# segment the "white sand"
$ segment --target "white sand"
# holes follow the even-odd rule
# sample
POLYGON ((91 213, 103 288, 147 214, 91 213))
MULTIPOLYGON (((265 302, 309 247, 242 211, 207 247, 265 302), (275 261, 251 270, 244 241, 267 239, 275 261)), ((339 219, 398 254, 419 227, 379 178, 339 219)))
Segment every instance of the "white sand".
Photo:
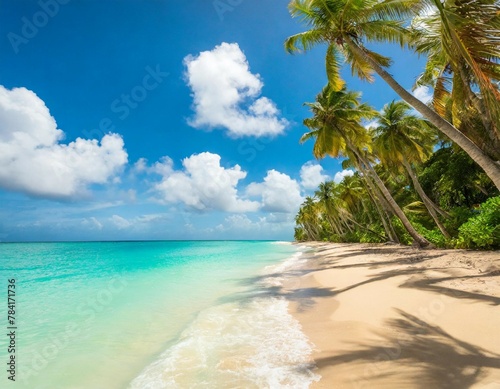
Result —
POLYGON ((287 285, 287 292, 292 298, 291 310, 317 349, 313 356, 322 379, 312 388, 451 388, 500 389, 500 252, 475 252, 459 250, 419 250, 408 247, 385 245, 337 244, 311 243, 315 251, 301 275, 287 285))

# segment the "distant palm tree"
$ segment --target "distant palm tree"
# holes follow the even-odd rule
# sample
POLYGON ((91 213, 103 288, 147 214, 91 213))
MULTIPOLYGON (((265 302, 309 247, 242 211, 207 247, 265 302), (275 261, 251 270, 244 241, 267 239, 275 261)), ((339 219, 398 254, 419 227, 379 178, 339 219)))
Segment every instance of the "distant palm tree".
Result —
POLYGON ((399 43, 402 47, 409 42, 410 36, 405 24, 407 20, 427 6, 426 1, 411 0, 293 0, 288 4, 292 17, 299 17, 310 27, 308 31, 291 36, 285 42, 285 48, 292 53, 302 49, 307 50, 320 43, 327 43, 326 65, 329 84, 333 90, 339 90, 345 85, 340 76, 341 61, 342 57, 351 65, 352 73, 365 80, 372 81, 374 71, 404 100, 412 106, 449 138, 458 145, 481 167, 500 190, 500 166, 483 152, 477 145, 450 123, 404 88, 385 70, 392 63, 389 58, 366 48, 363 41, 399 43))
POLYGON ((332 232, 340 236, 344 235, 344 228, 342 219, 343 211, 338 203, 335 192, 335 183, 332 181, 328 181, 319 184, 318 188, 315 192, 315 196, 318 200, 318 204, 321 208, 332 229, 332 232))
POLYGON ((313 154, 317 158, 322 158, 328 155, 334 157, 347 156, 358 162, 360 168, 369 174, 391 208, 402 223, 417 245, 421 247, 428 246, 429 242, 416 231, 392 196, 389 191, 372 166, 367 155, 371 139, 366 129, 360 124, 361 120, 375 118, 376 112, 366 104, 359 104, 360 94, 343 88, 339 91, 333 90, 328 84, 317 97, 315 103, 306 103, 313 113, 313 117, 305 119, 304 123, 311 131, 301 136, 301 142, 314 138, 313 154))
POLYGON ((411 113, 411 107, 403 101, 393 102, 385 105, 381 113, 377 115, 378 125, 372 130, 374 135, 373 145, 377 152, 377 156, 384 165, 399 173, 401 165, 405 169, 417 193, 422 200, 429 213, 444 236, 450 239, 450 235, 439 219, 437 213, 446 214, 426 195, 419 182, 412 164, 420 164, 431 155, 435 141, 432 130, 427 122, 411 113))
POLYGON ((308 240, 320 240, 320 221, 318 217, 318 208, 316 203, 312 197, 308 196, 303 203, 300 208, 298 213, 295 218, 296 223, 301 226, 308 240))

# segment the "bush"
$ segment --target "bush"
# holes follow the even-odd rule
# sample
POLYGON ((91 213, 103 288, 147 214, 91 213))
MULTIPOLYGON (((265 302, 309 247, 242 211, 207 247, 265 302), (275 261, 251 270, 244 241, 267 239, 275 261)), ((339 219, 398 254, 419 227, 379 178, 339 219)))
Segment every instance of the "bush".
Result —
POLYGON ((472 217, 477 215, 479 212, 466 206, 462 206, 451 209, 449 213, 451 217, 444 220, 443 224, 447 230, 453 237, 457 237, 459 228, 465 223, 472 217))
POLYGON ((436 246, 440 248, 444 248, 448 247, 448 242, 444 236, 438 228, 432 229, 433 230, 428 229, 420 224, 414 222, 413 224, 416 230, 430 242, 436 246))
POLYGON ((459 236, 454 245, 458 248, 471 248, 494 249, 500 248, 500 195, 489 199, 480 205, 478 214, 470 219, 459 228, 459 236))

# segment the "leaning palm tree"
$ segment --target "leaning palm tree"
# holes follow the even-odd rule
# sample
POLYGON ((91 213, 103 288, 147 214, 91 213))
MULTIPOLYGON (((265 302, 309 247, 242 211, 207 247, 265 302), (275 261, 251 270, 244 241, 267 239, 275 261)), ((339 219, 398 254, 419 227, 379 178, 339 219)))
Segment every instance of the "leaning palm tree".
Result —
POLYGON ((335 186, 336 184, 332 181, 328 181, 319 184, 318 188, 315 192, 315 196, 318 200, 318 203, 322 209, 326 219, 330 225, 333 233, 337 234, 339 237, 345 234, 344 228, 344 224, 342 219, 343 213, 341 208, 336 200, 335 193, 335 186))
POLYGON ((390 208, 390 206, 377 188, 367 171, 363 169, 362 165, 360 165, 358 161, 354 159, 347 158, 342 163, 342 168, 346 169, 349 168, 354 168, 360 170, 356 174, 358 177, 358 181, 363 187, 371 203, 373 204, 388 238, 393 242, 400 243, 400 241, 397 235, 391 219, 394 213, 390 208))
POLYGON ((320 222, 318 208, 317 204, 312 197, 308 196, 302 204, 300 208, 298 213, 295 218, 296 224, 302 227, 305 233, 308 240, 320 240, 320 222))
POLYGON ((500 79, 500 3, 496 0, 477 0, 473 1, 453 0, 424 0, 430 6, 425 15, 416 17, 412 22, 412 40, 416 51, 427 56, 427 63, 424 71, 416 85, 431 85, 434 89, 434 99, 433 104, 438 114, 446 106, 448 96, 452 97, 450 101, 453 124, 459 128, 461 122, 473 113, 482 124, 482 133, 470 132, 469 125, 463 127, 466 134, 478 144, 487 148, 492 142, 495 147, 486 149, 491 153, 493 158, 500 158, 500 93, 496 84, 500 79))
POLYGON ((377 115, 378 125, 372 131, 374 136, 373 145, 377 152, 377 156, 384 165, 399 173, 402 166, 411 180, 416 191, 435 223, 446 238, 450 238, 450 235, 439 219, 438 214, 446 215, 426 194, 420 184, 413 165, 423 163, 430 155, 435 142, 432 129, 426 121, 410 113, 411 107, 403 101, 393 102, 385 105, 381 113, 377 115))
POLYGON ((313 113, 313 117, 305 119, 304 123, 311 131, 301 136, 301 142, 314 138, 313 154, 317 158, 322 158, 328 155, 333 157, 346 156, 357 161, 359 167, 371 177, 389 205, 419 247, 429 246, 429 242, 416 231, 372 166, 367 154, 371 139, 366 129, 360 124, 361 120, 373 118, 377 113, 366 104, 360 104, 359 100, 360 94, 356 92, 348 91, 344 87, 340 91, 332 90, 328 84, 317 97, 315 103, 306 103, 313 113))
POLYGON ((366 225, 366 223, 361 223, 356 220, 356 215, 362 213, 361 211, 365 211, 365 213, 369 218, 369 214, 363 201, 365 196, 367 196, 363 187, 359 182, 359 177, 350 176, 346 176, 340 183, 336 185, 336 203, 347 222, 352 224, 360 230, 363 230, 371 233, 384 241, 388 240, 387 236, 383 236, 366 225))
POLYGON ((409 41, 410 35, 405 25, 410 18, 427 6, 424 2, 417 0, 293 0, 288 4, 292 17, 300 17, 310 27, 308 31, 291 36, 285 42, 285 48, 291 53, 303 50, 307 50, 320 43, 327 43, 326 63, 328 79, 332 89, 340 90, 344 83, 340 76, 341 61, 342 57, 350 63, 353 74, 364 80, 373 81, 373 72, 377 73, 400 97, 411 105, 442 132, 464 150, 485 172, 500 190, 500 166, 483 152, 477 145, 450 123, 404 88, 385 70, 391 63, 390 58, 370 50, 364 45, 364 41, 398 43, 404 47, 409 41))

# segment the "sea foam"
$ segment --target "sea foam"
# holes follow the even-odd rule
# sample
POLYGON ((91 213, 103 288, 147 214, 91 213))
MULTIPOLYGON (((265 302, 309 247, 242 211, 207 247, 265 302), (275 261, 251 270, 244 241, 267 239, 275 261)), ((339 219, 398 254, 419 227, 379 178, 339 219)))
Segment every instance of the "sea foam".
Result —
POLYGON ((314 373, 314 365, 311 361, 312 345, 302 331, 299 323, 288 313, 288 301, 277 293, 273 295, 269 290, 274 290, 284 282, 287 276, 305 261, 299 252, 279 264, 266 267, 263 273, 250 293, 243 294, 231 301, 203 310, 174 344, 132 381, 130 389, 195 388, 275 388, 292 389, 308 388, 313 381, 318 380, 319 376, 314 373))

